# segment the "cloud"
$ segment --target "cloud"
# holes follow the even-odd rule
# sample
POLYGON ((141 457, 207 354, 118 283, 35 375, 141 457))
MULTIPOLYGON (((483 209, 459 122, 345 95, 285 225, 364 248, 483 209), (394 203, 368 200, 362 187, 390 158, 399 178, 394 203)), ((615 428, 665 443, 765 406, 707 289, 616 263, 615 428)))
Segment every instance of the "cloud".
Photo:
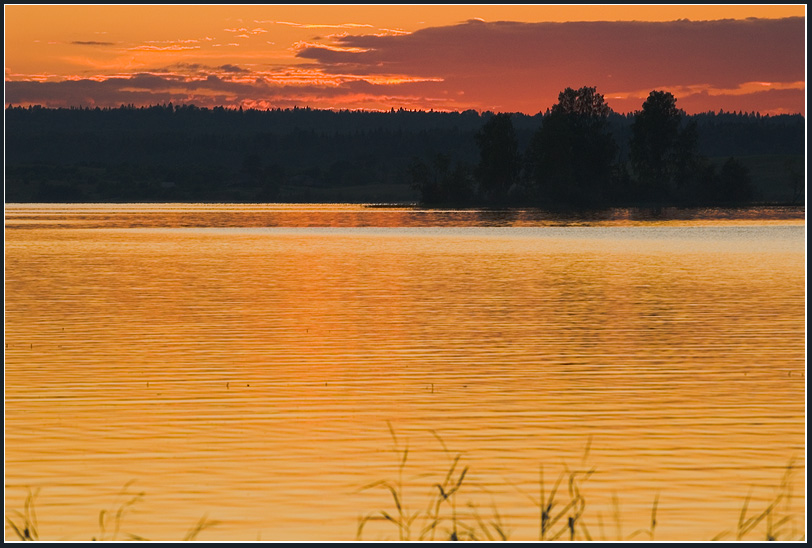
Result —
POLYGON ((141 45, 129 48, 130 51, 166 51, 171 52, 176 51, 191 50, 200 49, 200 46, 188 46, 176 44, 172 44, 167 46, 147 45, 141 45))
MULTIPOLYGON (((192 78, 176 75, 142 73, 128 77, 115 77, 99 80, 90 78, 55 82, 29 81, 6 81, 6 104, 22 105, 35 104, 45 104, 53 107, 84 106, 114 107, 123 104, 148 105, 167 102, 190 103, 206 106, 252 104, 305 106, 323 100, 333 101, 341 96, 358 95, 359 89, 358 84, 353 82, 318 84, 278 82, 268 78, 257 78, 246 81, 234 81, 214 74, 210 74, 192 78)), ((200 65, 190 64, 182 68, 205 68, 200 65)), ((370 83, 364 90, 369 91, 376 87, 370 83)))
MULTIPOLYGON (((330 57, 330 52, 358 53, 367 51, 369 51, 363 48, 340 46, 330 45, 326 45, 315 42, 301 40, 294 43, 291 47, 292 50, 304 51, 311 50, 320 50, 322 62, 330 57)), ((337 56, 336 61, 327 64, 341 64, 341 56, 337 56)))
POLYGON ((232 64, 225 64, 217 66, 213 66, 200 63, 195 63, 179 62, 163 67, 149 69, 143 73, 157 74, 165 74, 170 73, 182 78, 184 77, 189 78, 225 73, 227 75, 247 75, 251 74, 251 70, 232 64))
POLYGON ((747 112, 757 111, 763 114, 793 114, 804 111, 804 104, 807 93, 802 89, 768 89, 768 90, 739 94, 725 95, 716 108, 708 109, 705 105, 717 98, 705 92, 700 92, 681 95, 677 105, 688 112, 700 112, 710 110, 740 111, 747 112))
POLYGON ((266 33, 269 31, 259 27, 252 29, 250 29, 243 27, 240 28, 230 28, 222 29, 226 32, 235 33, 239 33, 244 36, 248 37, 248 35, 256 35, 266 33))
POLYGON ((109 46, 116 45, 112 42, 96 41, 72 41, 71 44, 76 45, 100 46, 109 46))
POLYGON ((347 35, 335 38, 335 46, 313 45, 299 49, 297 56, 309 60, 326 72, 365 74, 397 73, 442 78, 450 92, 462 91, 486 104, 514 105, 516 110, 535 112, 551 106, 565 87, 595 86, 604 94, 633 89, 660 89, 679 86, 702 86, 734 89, 746 81, 796 82, 805 80, 805 22, 802 17, 775 20, 757 19, 742 20, 650 22, 580 22, 552 23, 486 22, 474 20, 451 26, 425 28, 404 36, 347 35))
POLYGON ((250 71, 235 65, 229 64, 225 64, 218 67, 220 69, 226 72, 233 73, 250 73, 250 71))
MULTIPOLYGON (((596 86, 616 112, 637 111, 653 88, 673 91, 680 107, 691 113, 712 110, 756 110, 764 113, 805 112, 805 25, 803 17, 775 20, 714 21, 533 23, 468 21, 457 25, 428 28, 401 35, 337 35, 326 41, 297 42, 290 50, 299 58, 288 66, 263 64, 258 56, 241 66, 246 57, 231 57, 223 46, 210 64, 180 62, 133 75, 122 74, 75 77, 63 82, 7 73, 6 104, 83 105, 116 106, 123 103, 148 104, 170 101, 212 106, 222 105, 309 106, 316 108, 365 108, 407 108, 541 112, 553 105, 564 87, 596 86)), ((187 45, 194 41, 169 41, 148 45, 151 49, 200 47, 187 45)))
MULTIPOLYGON (((683 84, 706 82, 718 85, 734 85, 741 81, 770 80, 803 79, 804 63, 804 21, 802 17, 777 20, 745 20, 650 22, 490 23, 474 20, 455 26, 427 28, 404 36, 350 35, 336 38, 341 47, 363 49, 362 55, 346 55, 343 59, 325 58, 324 63, 353 63, 366 69, 385 68, 392 65, 407 66, 418 72, 434 71, 453 72, 463 69, 504 67, 509 71, 583 74, 586 69, 598 76, 612 74, 630 79, 652 78, 683 84)), ((300 56, 322 61, 322 51, 301 51, 300 56)))
POLYGON ((347 29, 370 28, 374 28, 373 25, 367 24, 352 23, 334 24, 314 24, 300 23, 285 21, 263 20, 265 21, 255 20, 254 23, 269 23, 308 29, 325 28, 338 28, 347 29))

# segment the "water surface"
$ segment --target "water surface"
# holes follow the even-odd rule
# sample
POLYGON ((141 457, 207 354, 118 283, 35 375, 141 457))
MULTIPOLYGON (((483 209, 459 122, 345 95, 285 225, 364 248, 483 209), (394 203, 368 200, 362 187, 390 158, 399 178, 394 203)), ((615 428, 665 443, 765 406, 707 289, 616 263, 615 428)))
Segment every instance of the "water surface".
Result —
MULTIPOLYGON (((486 518, 495 504, 512 541, 538 537, 538 512, 528 497, 537 494, 540 464, 549 488, 563 467, 596 469, 582 487, 588 506, 586 521, 595 537, 616 538, 618 513, 622 538, 648 525, 653 499, 659 494, 657 540, 705 540, 735 527, 748 492, 754 513, 774 498, 790 458, 796 458, 791 497, 781 508, 801 531, 805 506, 805 224, 800 209, 609 211, 587 217, 527 211, 438 211, 347 205, 6 205, 5 441, 7 509, 22 508, 27 486, 41 488, 37 507, 42 539, 85 540, 99 535, 99 510, 115 511, 131 492, 145 497, 127 510, 120 529, 151 539, 180 539, 204 514, 220 523, 200 533, 203 540, 353 540, 359 516, 394 507, 385 489, 358 490, 378 479, 397 480, 398 462, 387 422, 410 453, 403 473, 408 505, 420 510, 458 452, 469 469, 457 502, 462 509, 471 501, 486 518)), ((397 539, 394 527, 371 523, 364 539, 397 539)))

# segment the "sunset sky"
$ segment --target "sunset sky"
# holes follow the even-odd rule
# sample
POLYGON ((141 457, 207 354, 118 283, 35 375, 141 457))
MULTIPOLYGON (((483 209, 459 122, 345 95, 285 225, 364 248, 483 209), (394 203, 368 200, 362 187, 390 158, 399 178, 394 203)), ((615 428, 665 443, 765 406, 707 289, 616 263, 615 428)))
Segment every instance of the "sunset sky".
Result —
POLYGON ((553 106, 561 89, 595 85, 616 112, 636 111, 652 89, 670 90, 686 112, 754 110, 766 114, 805 112, 806 48, 805 4, 776 6, 494 5, 128 5, 5 5, 5 105, 98 106, 177 104, 255 108, 293 107, 386 110, 390 108, 519 112, 534 114, 553 106))

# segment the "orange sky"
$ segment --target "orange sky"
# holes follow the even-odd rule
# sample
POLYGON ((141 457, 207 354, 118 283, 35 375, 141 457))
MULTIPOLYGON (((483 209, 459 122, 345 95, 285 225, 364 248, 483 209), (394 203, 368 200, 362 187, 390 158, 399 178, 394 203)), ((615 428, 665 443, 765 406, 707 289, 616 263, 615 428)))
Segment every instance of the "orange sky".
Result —
POLYGON ((520 111, 531 114, 548 109, 564 87, 596 86, 613 109, 621 113, 638 109, 653 88, 672 91, 685 111, 740 110, 770 113, 805 112, 805 5, 751 6, 471 5, 371 5, 125 6, 5 5, 5 105, 114 106, 125 104, 195 103, 200 106, 293 107, 371 109, 407 108, 411 109, 520 111))

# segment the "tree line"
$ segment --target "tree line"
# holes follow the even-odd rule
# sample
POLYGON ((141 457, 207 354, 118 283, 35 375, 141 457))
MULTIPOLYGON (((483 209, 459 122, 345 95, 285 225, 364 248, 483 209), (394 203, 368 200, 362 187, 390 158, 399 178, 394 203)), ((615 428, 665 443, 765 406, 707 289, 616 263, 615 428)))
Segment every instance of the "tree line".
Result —
POLYGON ((559 94, 558 102, 546 112, 523 152, 509 113, 495 114, 475 135, 480 159, 473 170, 441 153, 429 159, 414 159, 409 169, 412 184, 419 192, 423 202, 429 204, 460 203, 498 205, 527 205, 547 207, 602 207, 614 205, 694 205, 747 204, 755 198, 755 189, 748 169, 732 155, 719 168, 700 152, 698 121, 689 117, 676 106, 676 99, 670 92, 657 90, 651 92, 640 109, 632 114, 626 151, 623 156, 609 124, 611 111, 604 98, 594 87, 567 88, 559 94))
POLYGON ((707 113, 689 116, 678 110, 670 93, 658 92, 667 104, 654 104, 651 96, 640 112, 623 115, 612 112, 596 88, 566 89, 552 108, 532 116, 520 113, 412 111, 401 109, 384 112, 289 109, 256 110, 164 105, 146 107, 80 108, 6 107, 6 145, 5 189, 7 202, 223 201, 230 202, 309 201, 419 201, 428 204, 595 206, 637 202, 747 201, 747 169, 737 160, 746 157, 790 158, 794 162, 787 171, 802 191, 805 126, 803 116, 762 116, 755 113, 707 113), (723 166, 719 157, 735 157, 723 166))

